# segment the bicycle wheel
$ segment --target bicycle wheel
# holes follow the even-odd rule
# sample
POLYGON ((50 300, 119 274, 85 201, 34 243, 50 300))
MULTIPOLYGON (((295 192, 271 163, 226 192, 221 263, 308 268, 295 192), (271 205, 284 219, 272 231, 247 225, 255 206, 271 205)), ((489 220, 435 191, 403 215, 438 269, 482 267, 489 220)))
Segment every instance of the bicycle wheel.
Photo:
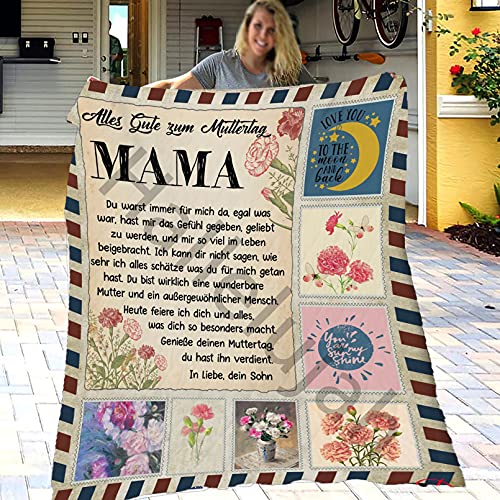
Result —
POLYGON ((382 44, 386 47, 392 49, 400 45, 405 36, 408 20, 408 3, 404 0, 373 0, 374 20, 377 35, 382 44))
POLYGON ((359 8, 356 0, 333 0, 333 24, 336 35, 341 44, 346 45, 344 46, 351 45, 356 39, 359 31, 360 19, 356 15, 356 9, 359 8))

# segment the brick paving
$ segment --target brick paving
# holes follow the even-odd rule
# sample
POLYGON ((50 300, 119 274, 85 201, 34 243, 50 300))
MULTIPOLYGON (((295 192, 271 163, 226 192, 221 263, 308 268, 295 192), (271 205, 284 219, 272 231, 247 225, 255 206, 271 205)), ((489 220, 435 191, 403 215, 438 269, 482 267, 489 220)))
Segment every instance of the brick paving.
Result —
MULTIPOLYGON (((408 253, 424 323, 424 327, 438 387, 438 397, 468 484, 467 488, 432 487, 422 488, 412 485, 385 487, 361 481, 319 486, 309 483, 300 483, 287 487, 240 487, 230 492, 199 492, 193 498, 208 499, 309 498, 427 499, 431 496, 446 494, 462 499, 500 498, 500 260, 458 243, 450 242, 444 234, 408 225, 408 253)), ((50 464, 53 454, 64 370, 68 276, 65 228, 63 223, 0 222, 0 499, 5 500, 45 500, 50 498, 50 464)), ((192 498, 193 492, 167 497, 192 498)))

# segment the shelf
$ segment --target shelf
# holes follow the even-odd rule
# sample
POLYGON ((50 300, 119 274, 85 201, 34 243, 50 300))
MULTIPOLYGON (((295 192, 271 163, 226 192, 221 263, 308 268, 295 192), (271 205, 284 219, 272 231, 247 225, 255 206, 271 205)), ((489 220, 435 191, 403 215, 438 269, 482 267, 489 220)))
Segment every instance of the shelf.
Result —
POLYGON ((3 59, 3 64, 59 64, 61 61, 61 59, 56 57, 50 58, 24 58, 12 56, 4 57, 0 56, 0 59, 3 59))
POLYGON ((57 64, 61 63, 61 59, 56 57, 50 58, 25 58, 13 56, 0 56, 0 114, 4 113, 3 112, 3 65, 6 64, 57 64))

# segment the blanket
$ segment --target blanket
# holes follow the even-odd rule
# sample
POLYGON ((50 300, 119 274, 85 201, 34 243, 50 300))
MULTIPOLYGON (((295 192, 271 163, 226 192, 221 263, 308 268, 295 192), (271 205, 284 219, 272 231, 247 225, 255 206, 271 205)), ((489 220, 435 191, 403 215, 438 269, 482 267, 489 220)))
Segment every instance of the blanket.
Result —
POLYGON ((86 84, 68 118, 77 128, 76 150, 69 172, 66 208, 70 269, 69 322, 65 377, 52 478, 55 499, 127 498, 203 486, 225 488, 245 483, 287 484, 299 479, 328 482, 362 479, 385 484, 411 483, 464 485, 462 474, 436 396, 436 388, 405 248, 405 180, 408 127, 408 102, 404 79, 385 74, 353 81, 264 90, 232 91, 187 91, 115 86, 96 81, 86 84))

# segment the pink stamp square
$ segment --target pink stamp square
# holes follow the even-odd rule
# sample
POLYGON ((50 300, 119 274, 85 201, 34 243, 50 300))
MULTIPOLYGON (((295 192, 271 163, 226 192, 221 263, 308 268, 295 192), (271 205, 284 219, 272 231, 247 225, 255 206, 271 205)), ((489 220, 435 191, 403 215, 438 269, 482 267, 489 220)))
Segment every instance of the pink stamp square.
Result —
POLYGON ((316 390, 385 391, 401 392, 401 386, 386 307, 345 307, 301 306, 301 321, 304 355, 304 364, 306 375, 306 388, 316 390))

